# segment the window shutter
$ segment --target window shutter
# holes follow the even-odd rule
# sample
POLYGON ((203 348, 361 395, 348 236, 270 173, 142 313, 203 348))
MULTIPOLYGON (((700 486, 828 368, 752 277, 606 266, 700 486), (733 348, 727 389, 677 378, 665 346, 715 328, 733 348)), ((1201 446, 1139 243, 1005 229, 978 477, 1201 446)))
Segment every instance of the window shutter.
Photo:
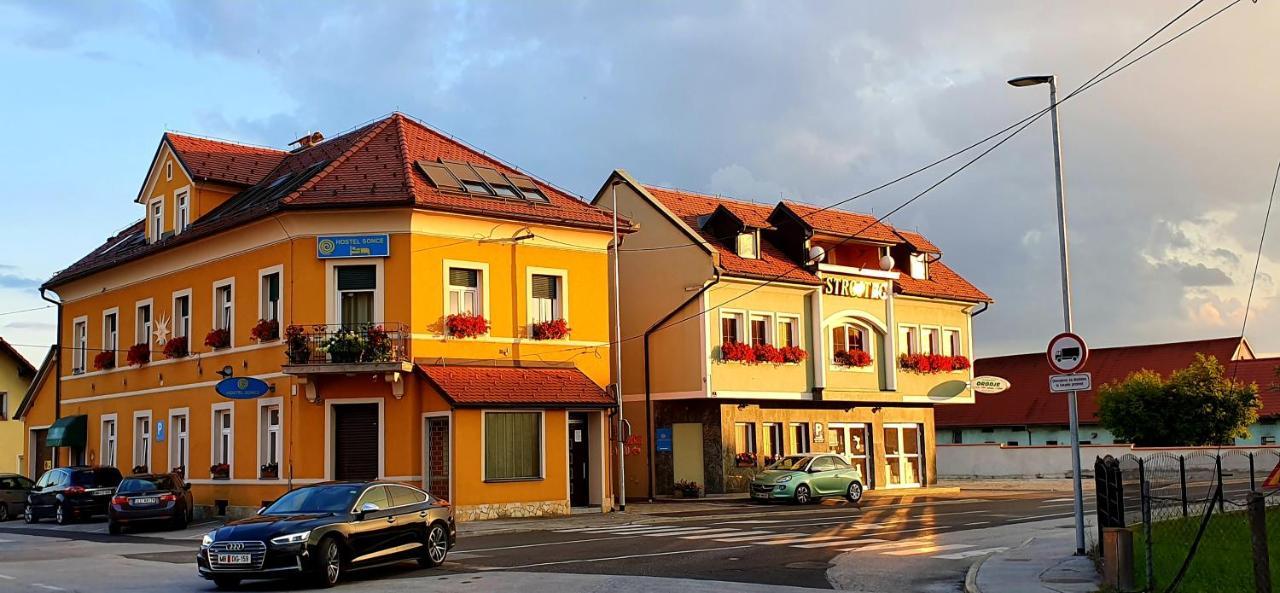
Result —
POLYGON ((541 299, 555 299, 557 296, 557 277, 548 275, 536 274, 532 276, 532 293, 534 298, 541 299))
POLYGON ((479 271, 470 269, 460 268, 450 268, 449 273, 449 281, 451 286, 474 288, 478 287, 479 271))
POLYGON ((279 300, 280 294, 280 276, 277 274, 272 274, 267 277, 268 291, 268 300, 274 302, 279 300))
POLYGON ((376 288, 376 266, 370 265, 361 265, 357 266, 344 266, 338 268, 338 290, 372 290, 376 288))

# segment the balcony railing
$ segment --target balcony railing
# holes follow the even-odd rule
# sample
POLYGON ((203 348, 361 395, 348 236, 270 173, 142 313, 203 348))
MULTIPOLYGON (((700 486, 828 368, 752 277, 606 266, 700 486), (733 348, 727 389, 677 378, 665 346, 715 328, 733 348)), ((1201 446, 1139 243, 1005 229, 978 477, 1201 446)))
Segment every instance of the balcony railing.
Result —
POLYGON ((304 325, 290 325, 285 330, 286 355, 289 365, 373 365, 389 363, 406 363, 411 361, 408 346, 410 335, 408 325, 399 323, 372 323, 355 325, 330 324, 304 325))

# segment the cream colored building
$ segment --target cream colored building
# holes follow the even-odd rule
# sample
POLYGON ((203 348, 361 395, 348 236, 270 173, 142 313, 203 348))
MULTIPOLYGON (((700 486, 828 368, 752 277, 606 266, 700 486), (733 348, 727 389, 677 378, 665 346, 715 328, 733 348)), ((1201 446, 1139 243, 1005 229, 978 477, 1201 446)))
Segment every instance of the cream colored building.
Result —
POLYGON ((36 369, 11 345, 0 337, 0 473, 19 473, 22 467, 23 443, 24 428, 21 420, 15 419, 15 412, 26 392, 36 373, 36 369))
POLYGON ((624 239, 619 253, 624 410, 633 431, 626 455, 627 492, 630 497, 671 493, 676 481, 693 481, 710 493, 746 491, 751 476, 773 456, 825 450, 840 453, 857 468, 869 488, 918 488, 935 482, 933 407, 971 403, 972 316, 986 308, 991 299, 940 261, 941 251, 921 235, 895 229, 866 215, 792 202, 761 204, 662 188, 638 182, 619 170, 602 186, 593 203, 617 211, 640 229, 624 239))

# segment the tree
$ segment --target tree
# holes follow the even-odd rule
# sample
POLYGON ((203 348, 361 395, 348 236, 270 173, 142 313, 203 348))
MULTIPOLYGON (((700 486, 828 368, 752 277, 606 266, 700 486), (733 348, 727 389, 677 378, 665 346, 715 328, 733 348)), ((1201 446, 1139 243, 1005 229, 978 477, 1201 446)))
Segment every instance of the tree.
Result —
POLYGON ((1224 368, 1214 357, 1197 354, 1194 362, 1186 368, 1174 371, 1167 380, 1154 371, 1142 370, 1130 374, 1123 380, 1100 387, 1098 399, 1100 423, 1114 434, 1117 440, 1141 446, 1207 446, 1232 444, 1234 438, 1248 436, 1248 427, 1256 422, 1261 405, 1256 384, 1245 385, 1225 376, 1224 368))

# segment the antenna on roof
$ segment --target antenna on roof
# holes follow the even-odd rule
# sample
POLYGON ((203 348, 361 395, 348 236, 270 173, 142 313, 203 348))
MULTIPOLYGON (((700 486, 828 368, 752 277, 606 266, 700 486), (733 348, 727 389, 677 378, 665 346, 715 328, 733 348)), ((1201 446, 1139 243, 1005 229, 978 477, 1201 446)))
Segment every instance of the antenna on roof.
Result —
POLYGON ((324 140, 324 136, 321 132, 317 131, 301 137, 289 143, 289 146, 298 145, 298 150, 302 150, 310 147, 324 140))

